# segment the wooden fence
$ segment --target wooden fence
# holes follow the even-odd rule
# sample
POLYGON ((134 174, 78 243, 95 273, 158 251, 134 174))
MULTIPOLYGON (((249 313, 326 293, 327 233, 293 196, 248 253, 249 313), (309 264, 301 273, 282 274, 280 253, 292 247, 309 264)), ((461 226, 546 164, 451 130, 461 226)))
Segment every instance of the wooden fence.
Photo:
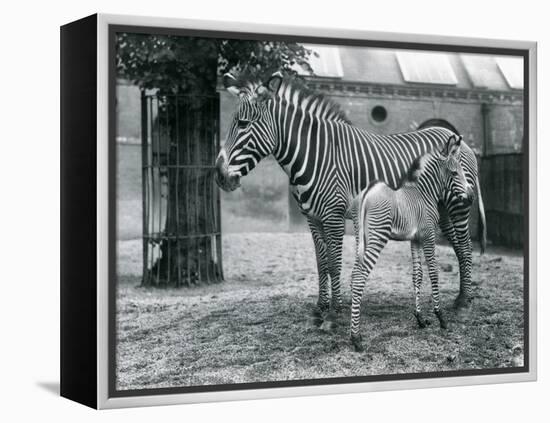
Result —
POLYGON ((495 245, 519 248, 523 246, 524 236, 524 216, 523 153, 511 153, 485 156, 481 160, 481 184, 486 214, 488 239, 495 245))

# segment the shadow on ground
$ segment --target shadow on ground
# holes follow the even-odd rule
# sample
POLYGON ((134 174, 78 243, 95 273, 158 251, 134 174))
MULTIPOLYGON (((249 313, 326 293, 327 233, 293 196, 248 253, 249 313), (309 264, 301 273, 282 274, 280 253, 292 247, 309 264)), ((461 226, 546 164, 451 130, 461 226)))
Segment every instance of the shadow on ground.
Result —
POLYGON ((60 383, 58 382, 37 382, 36 385, 45 391, 56 396, 60 396, 60 383))

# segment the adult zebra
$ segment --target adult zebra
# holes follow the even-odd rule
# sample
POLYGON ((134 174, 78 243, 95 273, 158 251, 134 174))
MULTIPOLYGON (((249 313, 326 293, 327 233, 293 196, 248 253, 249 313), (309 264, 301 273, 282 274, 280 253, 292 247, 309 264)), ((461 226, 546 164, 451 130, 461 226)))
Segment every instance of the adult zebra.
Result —
MULTIPOLYGON (((348 210, 353 198, 373 180, 382 180, 392 187, 396 187, 416 158, 444 144, 453 133, 445 128, 430 128, 414 132, 383 136, 370 133, 351 124, 338 104, 291 79, 284 79, 280 73, 275 73, 266 84, 256 81, 238 80, 228 73, 223 78, 225 89, 239 98, 238 106, 229 130, 227 139, 216 160, 217 173, 216 178, 217 184, 226 191, 232 191, 240 185, 240 178, 247 174, 265 157, 272 154, 288 175, 292 193, 307 219, 314 241, 319 278, 319 297, 317 305, 322 313, 330 307, 329 276, 332 290, 332 308, 339 312, 342 304, 340 285, 342 245, 346 217, 350 218, 348 210)), ((440 227, 453 246, 459 261, 460 275, 460 292, 454 303, 458 306, 467 305, 472 298, 471 287, 472 246, 468 225, 470 209, 447 193, 440 208, 440 227)), ((483 250, 485 237, 483 205, 478 182, 477 162, 471 149, 464 145, 461 154, 461 161, 467 180, 478 196, 483 250)))

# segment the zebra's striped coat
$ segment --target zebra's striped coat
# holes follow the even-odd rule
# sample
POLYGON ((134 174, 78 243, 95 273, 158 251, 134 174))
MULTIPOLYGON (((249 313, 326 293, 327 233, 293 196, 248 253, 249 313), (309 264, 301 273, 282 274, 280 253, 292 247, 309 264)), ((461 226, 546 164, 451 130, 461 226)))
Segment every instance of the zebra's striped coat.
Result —
MULTIPOLYGON (((272 154, 287 174, 293 195, 307 219, 314 240, 319 276, 319 310, 324 311, 328 309, 330 298, 328 287, 330 278, 333 308, 340 310, 342 302, 340 285, 341 257, 345 223, 352 199, 373 180, 381 180, 395 188, 416 158, 443 145, 453 132, 443 128, 431 128, 402 134, 378 135, 352 125, 336 103, 276 74, 265 84, 247 81, 241 82, 226 74, 224 81, 227 90, 239 97, 239 103, 225 145, 217 159, 217 181, 221 188, 230 191, 238 187, 240 178, 252 170, 261 159, 272 154)), ((471 259, 472 247, 468 229, 469 208, 457 203, 448 192, 442 202, 440 226, 453 245, 460 264, 461 290, 457 300, 463 301, 470 298, 471 259)), ((476 158, 472 150, 465 145, 462 150, 461 161, 469 184, 479 193, 476 158)))

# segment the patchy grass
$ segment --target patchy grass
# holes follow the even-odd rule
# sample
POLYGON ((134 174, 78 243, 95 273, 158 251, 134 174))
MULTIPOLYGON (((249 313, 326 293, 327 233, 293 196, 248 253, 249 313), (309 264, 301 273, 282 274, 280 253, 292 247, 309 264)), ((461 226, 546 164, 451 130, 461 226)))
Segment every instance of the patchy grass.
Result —
POLYGON ((349 283, 353 259, 353 238, 345 237, 343 273, 344 312, 336 321, 336 327, 326 332, 315 325, 311 315, 318 291, 313 245, 309 234, 264 234, 232 234, 224 236, 224 265, 226 280, 223 284, 185 289, 140 289, 140 241, 126 241, 118 243, 119 277, 117 300, 117 389, 134 389, 299 379, 505 367, 512 366, 512 348, 517 345, 523 346, 523 257, 519 254, 489 252, 484 257, 475 252, 473 276, 476 298, 471 310, 458 312, 451 308, 459 286, 456 258, 448 247, 438 246, 439 263, 448 271, 440 271, 442 303, 449 325, 449 330, 440 330, 429 304, 430 289, 426 271, 423 289, 424 311, 433 324, 425 329, 418 329, 413 314, 413 297, 409 244, 390 242, 384 251, 365 289, 361 330, 367 349, 365 353, 354 352, 349 341, 350 292, 349 283))

